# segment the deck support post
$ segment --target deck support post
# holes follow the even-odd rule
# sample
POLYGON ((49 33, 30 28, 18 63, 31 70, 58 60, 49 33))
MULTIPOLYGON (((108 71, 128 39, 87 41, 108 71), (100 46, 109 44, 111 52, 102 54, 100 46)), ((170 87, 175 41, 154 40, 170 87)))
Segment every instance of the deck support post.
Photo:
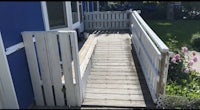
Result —
POLYGON ((162 58, 161 56, 160 67, 160 73, 159 71, 160 75, 159 73, 160 76, 158 84, 156 94, 158 98, 160 94, 161 95, 165 94, 165 89, 167 80, 167 76, 169 63, 169 52, 162 52, 161 54, 162 58))

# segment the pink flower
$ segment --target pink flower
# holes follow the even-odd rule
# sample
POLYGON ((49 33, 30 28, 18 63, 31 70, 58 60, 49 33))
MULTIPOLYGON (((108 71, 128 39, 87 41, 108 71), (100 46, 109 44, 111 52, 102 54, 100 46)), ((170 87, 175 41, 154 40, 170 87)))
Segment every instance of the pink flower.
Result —
POLYGON ((180 60, 180 54, 176 54, 175 56, 176 60, 180 60))
POLYGON ((171 62, 176 63, 176 58, 174 56, 171 60, 171 62))
POLYGON ((189 73, 189 68, 184 68, 183 71, 185 73, 189 73))
POLYGON ((188 48, 186 47, 182 47, 182 52, 184 53, 188 51, 188 48))
POLYGON ((192 53, 194 57, 196 54, 196 52, 194 51, 192 53))
POLYGON ((197 62, 198 59, 197 56, 194 56, 193 61, 196 62, 197 62))
POLYGON ((190 59, 189 64, 191 67, 194 63, 194 61, 192 60, 191 61, 190 59))

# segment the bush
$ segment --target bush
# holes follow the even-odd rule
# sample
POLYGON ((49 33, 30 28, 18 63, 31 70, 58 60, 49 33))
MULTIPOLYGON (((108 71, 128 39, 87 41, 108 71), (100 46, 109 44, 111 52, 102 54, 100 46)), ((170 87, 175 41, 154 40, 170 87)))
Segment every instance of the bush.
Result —
POLYGON ((197 73, 195 69, 193 66, 194 63, 197 62, 198 59, 195 52, 193 52, 193 58, 190 58, 188 55, 188 51, 187 47, 182 47, 182 50, 177 52, 170 60, 169 68, 168 73, 167 84, 166 89, 166 93, 167 95, 171 95, 182 96, 192 98, 200 98, 200 77, 198 71, 197 73))
POLYGON ((161 95, 158 99, 157 104, 157 108, 162 109, 200 109, 200 98, 191 98, 180 96, 165 95, 161 95))
POLYGON ((192 46, 195 50, 200 51, 200 33, 199 32, 194 34, 193 35, 191 39, 191 42, 192 46))

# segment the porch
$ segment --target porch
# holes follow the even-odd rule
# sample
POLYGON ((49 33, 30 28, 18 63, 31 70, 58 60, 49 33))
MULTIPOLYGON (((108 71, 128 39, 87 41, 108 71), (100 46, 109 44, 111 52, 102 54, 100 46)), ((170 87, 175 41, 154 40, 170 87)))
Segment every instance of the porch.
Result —
POLYGON ((90 35, 78 53, 77 36, 75 31, 43 32, 24 32, 22 33, 32 81, 36 105, 32 108, 59 108, 78 107, 89 108, 98 107, 137 108, 154 108, 159 94, 164 94, 168 67, 169 51, 165 44, 158 37, 148 26, 140 16, 137 11, 128 11, 124 12, 91 12, 85 13, 85 30, 90 33, 90 35))

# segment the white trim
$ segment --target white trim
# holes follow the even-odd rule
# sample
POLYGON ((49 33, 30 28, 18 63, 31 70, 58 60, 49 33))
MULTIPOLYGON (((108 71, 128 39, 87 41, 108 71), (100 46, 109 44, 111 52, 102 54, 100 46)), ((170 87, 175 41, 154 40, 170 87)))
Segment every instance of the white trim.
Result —
POLYGON ((99 11, 99 1, 97 1, 97 11, 99 11))
POLYGON ((42 1, 41 4, 42 13, 44 26, 46 31, 49 31, 50 29, 48 17, 47 9, 46 2, 44 1, 42 1))
POLYGON ((9 55, 23 48, 24 48, 24 46, 23 42, 21 42, 19 43, 14 45, 7 48, 6 49, 6 53, 5 51, 6 55, 9 55))
POLYGON ((79 6, 79 2, 77 0, 77 6, 78 18, 79 26, 80 24, 80 13, 79 6))
POLYGON ((43 20, 44 25, 45 29, 45 31, 53 31, 58 30, 62 29, 60 30, 65 29, 71 29, 72 26, 70 25, 73 23, 70 23, 70 19, 69 18, 71 17, 69 13, 68 15, 69 11, 69 8, 71 11, 71 5, 68 3, 70 2, 65 2, 66 12, 67 18, 67 22, 68 26, 63 28, 51 29, 50 28, 48 16, 47 8, 46 1, 41 1, 41 8, 43 20), (70 7, 68 6, 70 5, 70 7))
MULTIPOLYGON (((5 54, 8 55, 9 55, 23 48, 24 48, 24 44, 25 43, 22 42, 18 43, 7 48, 6 47, 6 51, 5 54)), ((33 42, 35 42, 35 37, 33 37, 33 42)))
POLYGON ((95 2, 97 1, 93 1, 91 2, 92 6, 92 13, 94 10, 94 2, 95 2))
POLYGON ((4 48, 3 41, 1 37, 1 32, 0 34, 0 59, 1 63, 0 68, 1 72, 0 77, 0 98, 1 96, 0 101, 2 103, 1 105, 3 109, 19 109, 18 101, 16 95, 16 94, 13 83, 12 79, 11 74, 8 63, 4 48))
POLYGON ((71 5, 71 1, 67 1, 66 3, 65 1, 66 6, 66 10, 67 16, 68 25, 69 29, 72 29, 73 21, 72 20, 72 16, 71 5))
POLYGON ((80 22, 77 22, 72 25, 72 29, 74 29, 79 28, 80 24, 80 22))
MULTIPOLYGON (((74 29, 79 28, 80 24, 80 16, 79 7, 79 3, 77 2, 76 1, 77 5, 77 9, 78 17, 78 21, 75 23, 73 23, 73 20, 72 20, 71 24, 72 22, 72 26, 71 29, 74 29)), ((68 7, 71 7, 71 3, 70 1, 70 6, 68 7)), ((72 16, 72 9, 71 11, 71 16, 72 16)), ((71 19, 72 19, 74 18, 71 17, 71 19)))
POLYGON ((89 7, 89 2, 87 0, 87 4, 88 12, 90 12, 89 7))

